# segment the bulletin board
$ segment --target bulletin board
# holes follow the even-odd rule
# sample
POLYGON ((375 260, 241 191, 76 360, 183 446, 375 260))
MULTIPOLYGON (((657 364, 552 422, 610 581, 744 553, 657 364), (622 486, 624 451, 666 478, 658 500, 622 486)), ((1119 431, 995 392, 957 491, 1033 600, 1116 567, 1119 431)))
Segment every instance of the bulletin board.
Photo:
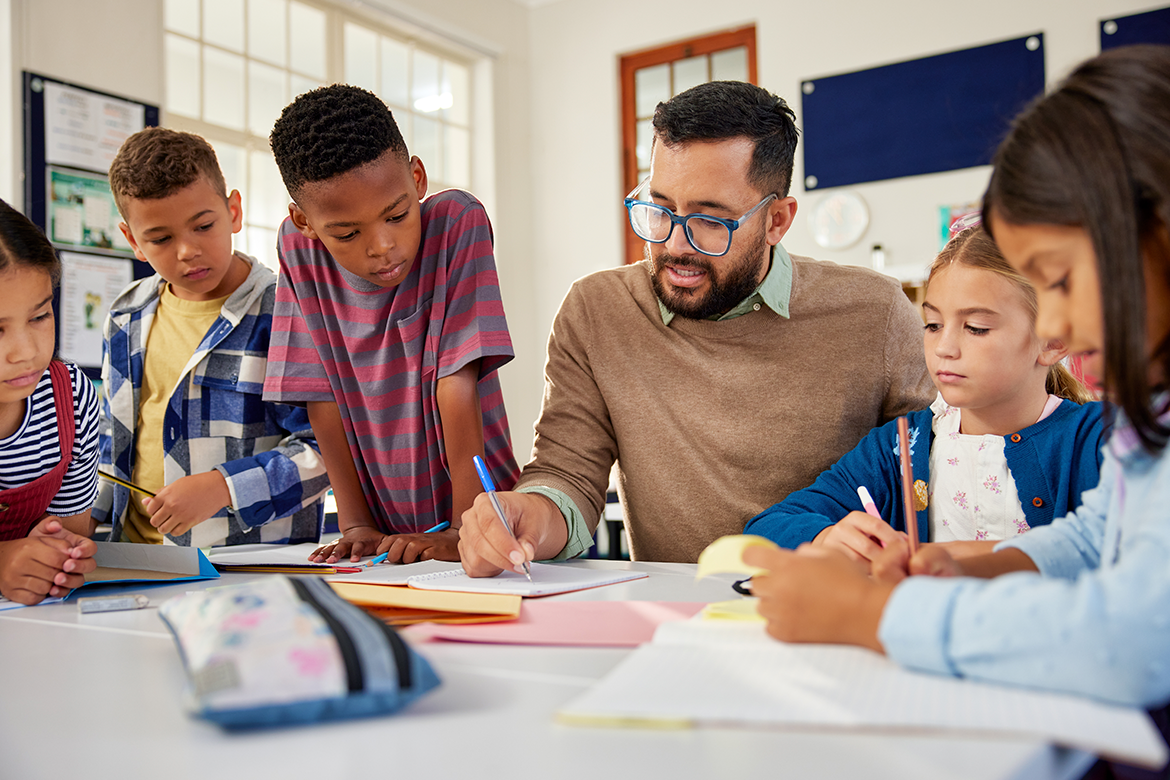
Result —
POLYGON ((57 343, 59 357, 79 365, 95 380, 100 374, 102 324, 113 300, 133 279, 153 274, 150 265, 137 260, 118 227, 120 220, 108 183, 109 166, 125 138, 139 130, 159 123, 159 107, 26 71, 23 75, 24 213, 43 230, 62 258, 62 279, 53 301, 58 326, 57 343))
POLYGON ((1020 38, 859 71, 805 80, 802 84, 802 108, 805 190, 812 190, 987 165, 1015 115, 1045 88, 1044 37, 1042 32, 1020 38))
POLYGON ((1099 27, 1101 51, 1122 46, 1137 44, 1170 44, 1170 8, 1163 8, 1132 15, 1101 20, 1099 27))

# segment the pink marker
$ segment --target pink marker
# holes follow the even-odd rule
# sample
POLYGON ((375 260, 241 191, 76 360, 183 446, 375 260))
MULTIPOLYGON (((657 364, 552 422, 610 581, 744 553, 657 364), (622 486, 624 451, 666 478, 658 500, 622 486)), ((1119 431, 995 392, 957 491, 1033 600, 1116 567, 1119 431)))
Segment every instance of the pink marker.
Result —
POLYGON ((865 486, 858 486, 857 493, 867 514, 879 519, 883 519, 870 494, 865 486))

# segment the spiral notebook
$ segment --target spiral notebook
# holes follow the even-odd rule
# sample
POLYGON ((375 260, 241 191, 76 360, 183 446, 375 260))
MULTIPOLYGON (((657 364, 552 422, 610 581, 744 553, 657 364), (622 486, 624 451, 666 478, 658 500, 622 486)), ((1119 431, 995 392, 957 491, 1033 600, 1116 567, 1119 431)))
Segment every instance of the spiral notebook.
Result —
POLYGON ((586 568, 561 564, 544 564, 532 563, 531 568, 531 583, 524 575, 506 571, 494 577, 486 578, 471 578, 461 569, 456 569, 413 576, 407 580, 408 586, 419 589, 478 593, 483 592, 516 595, 527 597, 553 595, 613 584, 647 577, 647 573, 586 568))

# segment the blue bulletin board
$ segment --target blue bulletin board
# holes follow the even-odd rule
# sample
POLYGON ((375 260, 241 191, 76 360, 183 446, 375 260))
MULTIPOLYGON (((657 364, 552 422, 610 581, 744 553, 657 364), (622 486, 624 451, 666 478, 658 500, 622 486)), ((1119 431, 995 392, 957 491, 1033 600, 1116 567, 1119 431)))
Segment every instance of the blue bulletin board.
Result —
POLYGON ((1114 17, 1102 20, 1099 25, 1100 45, 1102 51, 1121 46, 1136 44, 1170 44, 1170 7, 1121 17, 1114 17))
POLYGON ((802 105, 805 188, 811 190, 987 165, 1012 118, 1031 100, 1045 90, 1044 37, 1040 34, 860 71, 806 80, 802 84, 802 105))
POLYGON ((23 75, 24 213, 43 230, 62 260, 62 278, 53 300, 58 325, 57 346, 59 356, 77 364, 92 378, 98 378, 101 361, 102 324, 111 302, 130 281, 154 273, 148 264, 137 260, 117 226, 120 220, 108 183, 108 167, 125 137, 145 127, 159 125, 159 107, 26 71, 23 75))

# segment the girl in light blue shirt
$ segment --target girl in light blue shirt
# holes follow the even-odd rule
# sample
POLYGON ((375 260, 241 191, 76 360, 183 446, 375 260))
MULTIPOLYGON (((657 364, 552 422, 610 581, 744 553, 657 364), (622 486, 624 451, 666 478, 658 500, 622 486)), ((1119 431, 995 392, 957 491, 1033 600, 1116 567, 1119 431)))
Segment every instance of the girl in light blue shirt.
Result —
POLYGON ((890 545, 874 564, 874 579, 864 576, 843 556, 807 547, 798 552, 751 550, 744 559, 771 572, 752 579, 770 633, 783 640, 847 643, 870 647, 914 669, 1078 694, 1121 704, 1162 708, 1170 696, 1170 392, 1170 47, 1117 48, 1084 63, 1056 90, 1021 114, 998 152, 984 204, 985 222, 1008 261, 1031 280, 1039 293, 1038 336, 1063 340, 1072 353, 1084 355, 1088 372, 1101 377, 1118 419, 1106 446, 1099 484, 1074 513, 997 546, 992 554, 956 561, 931 544, 912 557, 905 543, 890 545))

